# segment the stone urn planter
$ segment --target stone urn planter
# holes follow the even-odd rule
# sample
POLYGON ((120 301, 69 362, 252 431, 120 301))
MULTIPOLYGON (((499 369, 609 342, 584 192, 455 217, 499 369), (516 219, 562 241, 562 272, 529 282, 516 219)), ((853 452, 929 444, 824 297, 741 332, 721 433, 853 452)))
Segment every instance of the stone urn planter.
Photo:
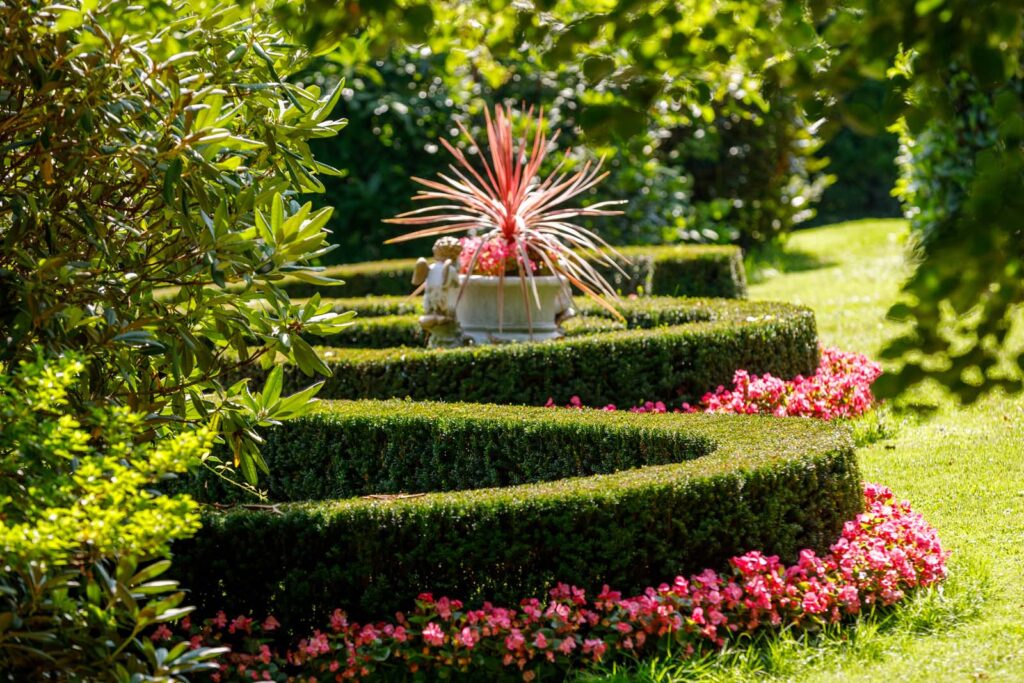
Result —
POLYGON ((528 279, 527 284, 528 297, 524 298, 519 276, 506 276, 503 281, 498 276, 460 275, 458 281, 466 286, 456 307, 456 317, 463 336, 468 341, 475 344, 550 340, 562 337, 564 333, 561 327, 562 322, 573 315, 571 291, 565 278, 558 276, 535 276, 533 279, 540 302, 539 307, 528 279), (503 309, 499 322, 499 301, 503 309), (503 296, 499 296, 498 287, 503 287, 503 296))

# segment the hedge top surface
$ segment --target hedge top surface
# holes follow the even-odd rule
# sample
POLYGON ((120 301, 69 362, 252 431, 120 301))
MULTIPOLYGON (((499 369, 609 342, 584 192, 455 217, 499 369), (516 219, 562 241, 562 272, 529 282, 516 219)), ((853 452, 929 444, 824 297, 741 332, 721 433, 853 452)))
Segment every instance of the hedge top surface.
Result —
MULTIPOLYGON (((618 303, 629 328, 618 330, 589 303, 579 302, 583 320, 563 339, 532 343, 467 346, 451 349, 426 349, 415 322, 418 303, 402 297, 372 297, 334 300, 335 305, 368 316, 343 331, 319 350, 332 372, 319 396, 332 399, 391 398, 541 405, 552 399, 562 403, 577 395, 585 405, 635 405, 646 400, 692 401, 730 381, 737 369, 784 378, 813 373, 818 363, 818 344, 813 314, 805 308, 788 304, 725 299, 684 299, 665 297, 635 297, 618 303)), ((306 386, 310 381, 293 366, 286 371, 289 389, 306 386)))
MULTIPOLYGON (((648 257, 655 261, 666 261, 684 258, 690 260, 714 260, 731 257, 740 251, 739 247, 728 245, 635 245, 615 248, 629 260, 648 257)), ((343 279, 356 275, 384 273, 412 273, 417 259, 405 258, 332 265, 325 268, 322 274, 326 276, 343 279)), ((430 250, 425 248, 425 255, 430 250)))
MULTIPOLYGON (((624 272, 602 265, 598 265, 614 287, 626 294, 636 293, 670 295, 711 296, 742 298, 746 296, 746 282, 741 249, 731 245, 642 245, 617 248, 624 258, 614 258, 624 272)), ((277 284, 295 296, 309 296, 318 291, 324 296, 335 294, 351 296, 366 295, 401 295, 412 291, 411 277, 416 259, 395 259, 329 266, 320 274, 345 282, 337 286, 321 286, 290 277, 280 280, 277 284)), ((429 255, 429 248, 424 246, 424 255, 429 255)))
MULTIPOLYGON (((518 505, 569 500, 582 497, 614 504, 615 499, 651 489, 687 487, 697 480, 746 473, 804 460, 811 467, 814 460, 830 454, 853 453, 853 442, 848 428, 831 423, 801 418, 778 418, 770 416, 691 414, 639 414, 622 411, 578 410, 535 407, 398 400, 323 401, 314 413, 296 422, 326 422, 341 430, 348 420, 375 417, 383 431, 398 418, 418 417, 428 421, 449 418, 451 427, 512 424, 525 432, 531 425, 550 424, 597 426, 608 431, 623 430, 642 431, 647 439, 677 439, 680 431, 703 453, 685 453, 682 462, 628 469, 617 472, 539 482, 515 486, 430 493, 412 496, 370 496, 339 500, 283 502, 280 507, 327 515, 360 509, 386 516, 426 507, 518 505)), ((252 510, 233 510, 222 514, 252 514, 252 510)))
MULTIPOLYGON (((528 343, 495 344, 458 347, 451 349, 430 349, 422 347, 368 348, 333 349, 323 345, 319 349, 328 360, 343 358, 350 361, 391 359, 407 361, 414 357, 459 356, 471 358, 483 355, 533 355, 536 350, 561 346, 580 345, 597 347, 683 334, 713 335, 718 331, 767 325, 809 323, 813 331, 813 314, 809 309, 788 303, 735 300, 664 297, 640 297, 618 301, 616 307, 626 319, 628 329, 569 336, 560 339, 528 343)), ((420 303, 405 297, 366 297, 323 300, 334 305, 336 309, 354 311, 367 318, 391 316, 390 322, 400 323, 405 315, 410 322, 421 308, 420 303)), ((607 318, 611 316, 594 304, 577 299, 578 310, 583 316, 607 318)))
MULTIPOLYGON (((737 300, 733 299, 651 296, 647 297, 625 297, 613 303, 625 319, 629 329, 645 329, 699 322, 754 322, 776 318, 789 318, 812 315, 809 309, 798 305, 778 302, 737 300)), ((400 296, 368 296, 363 297, 325 298, 321 302, 331 304, 337 311, 356 311, 357 319, 389 316, 415 316, 422 313, 422 303, 418 297, 400 296)), ((588 299, 576 297, 573 304, 581 316, 614 319, 604 308, 588 299)))

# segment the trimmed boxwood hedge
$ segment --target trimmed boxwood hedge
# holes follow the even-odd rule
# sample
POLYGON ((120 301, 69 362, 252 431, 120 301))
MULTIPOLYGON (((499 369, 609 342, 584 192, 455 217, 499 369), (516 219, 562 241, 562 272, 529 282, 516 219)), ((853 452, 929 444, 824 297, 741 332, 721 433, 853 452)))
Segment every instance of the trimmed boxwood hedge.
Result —
POLYGON ((519 407, 493 407, 392 401, 333 405, 268 438, 287 451, 293 463, 273 462, 271 491, 286 497, 354 492, 472 485, 474 475, 482 485, 631 467, 649 462, 679 461, 601 474, 497 488, 297 503, 207 512, 202 530, 192 539, 175 545, 176 571, 201 607, 262 615, 270 611, 291 629, 321 623, 332 608, 342 607, 358 618, 382 617, 409 606, 416 595, 424 590, 476 602, 487 599, 512 604, 561 580, 595 590, 605 583, 630 592, 681 573, 722 567, 730 556, 757 548, 792 561, 801 548, 824 549, 862 504, 852 441, 845 428, 824 422, 755 416, 618 414, 519 407))
MULTIPOLYGON (((747 293, 742 253, 738 247, 723 245, 681 245, 677 246, 639 246, 618 248, 626 260, 616 259, 626 275, 610 267, 599 268, 615 288, 625 294, 642 293, 655 295, 742 298, 747 293)), ((390 260, 329 266, 323 274, 344 281, 344 285, 327 287, 292 279, 285 279, 280 283, 293 297, 308 297, 318 292, 323 296, 408 295, 413 289, 411 280, 415 259, 390 260)), ((423 255, 430 254, 428 245, 423 255)))
MULTIPOLYGON (((544 343, 495 345, 439 350, 416 347, 372 348, 320 348, 332 372, 319 396, 334 399, 393 398, 542 405, 550 398, 562 403, 577 395, 587 405, 619 404, 627 407, 647 400, 692 401, 718 386, 729 383, 738 368, 785 378, 814 372, 819 356, 813 312, 799 306, 761 302, 642 297, 620 303, 630 329, 601 332, 601 326, 581 322, 580 334, 544 343)), ((414 302, 396 298, 338 300, 337 306, 365 314, 410 316, 360 323, 343 343, 379 346, 415 335, 414 302)), ((309 379, 292 366, 287 373, 290 389, 308 385, 309 379)), ((592 318, 601 314, 593 304, 581 302, 581 310, 592 318)))
MULTIPOLYGON (((675 425, 635 419, 629 412, 541 410, 486 404, 438 404, 425 401, 323 401, 313 417, 286 422, 265 432, 261 452, 271 472, 262 482, 271 501, 325 500, 377 494, 431 492, 500 487, 612 472, 643 466, 676 462, 706 455, 716 447, 710 437, 677 429, 675 425), (387 431, 382 429, 382 414, 386 414, 387 431)), ((250 501, 252 497, 205 470, 198 471, 188 491, 206 502, 250 501)))

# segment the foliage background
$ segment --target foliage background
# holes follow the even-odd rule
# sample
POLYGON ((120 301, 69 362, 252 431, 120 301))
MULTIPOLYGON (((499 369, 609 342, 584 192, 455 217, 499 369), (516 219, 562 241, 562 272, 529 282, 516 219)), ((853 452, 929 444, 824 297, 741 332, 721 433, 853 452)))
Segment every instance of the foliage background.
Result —
MULTIPOLYGON (((814 215, 813 205, 830 182, 815 154, 821 143, 793 98, 770 86, 763 102, 751 77, 731 73, 713 107, 692 111, 664 101, 649 120, 635 117, 625 133, 599 120, 610 110, 624 118, 621 87, 594 85, 598 67, 567 65, 550 68, 530 51, 502 62, 498 73, 484 72, 474 63, 462 61, 456 52, 438 53, 422 48, 394 50, 385 60, 358 61, 358 53, 340 48, 326 57, 303 79, 329 88, 342 77, 346 83, 335 116, 345 116, 359 133, 312 143, 317 157, 343 171, 344 179, 330 179, 319 201, 335 207, 332 241, 341 247, 327 258, 338 263, 424 254, 429 244, 382 245, 395 232, 380 221, 413 208, 414 176, 429 177, 447 169, 449 155, 438 145, 438 137, 457 137, 457 119, 479 134, 483 108, 497 102, 544 107, 549 126, 559 132, 559 147, 569 150, 569 166, 605 156, 609 176, 588 200, 628 199, 623 216, 603 218, 586 224, 614 244, 657 244, 681 242, 741 243, 745 248, 768 242, 814 215)), ((562 155, 549 161, 548 172, 562 155)))

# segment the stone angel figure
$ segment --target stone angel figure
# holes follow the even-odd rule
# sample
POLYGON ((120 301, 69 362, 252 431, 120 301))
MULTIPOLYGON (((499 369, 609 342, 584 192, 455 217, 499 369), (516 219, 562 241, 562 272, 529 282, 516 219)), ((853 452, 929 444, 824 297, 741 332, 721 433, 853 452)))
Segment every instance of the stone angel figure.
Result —
POLYGON ((414 270, 412 284, 424 286, 423 313, 418 322, 428 335, 428 346, 432 348, 448 348, 463 345, 461 330, 456 317, 456 305, 459 288, 458 258, 462 250, 458 240, 452 237, 442 237, 436 241, 433 247, 434 262, 430 263, 424 258, 418 259, 414 270))

